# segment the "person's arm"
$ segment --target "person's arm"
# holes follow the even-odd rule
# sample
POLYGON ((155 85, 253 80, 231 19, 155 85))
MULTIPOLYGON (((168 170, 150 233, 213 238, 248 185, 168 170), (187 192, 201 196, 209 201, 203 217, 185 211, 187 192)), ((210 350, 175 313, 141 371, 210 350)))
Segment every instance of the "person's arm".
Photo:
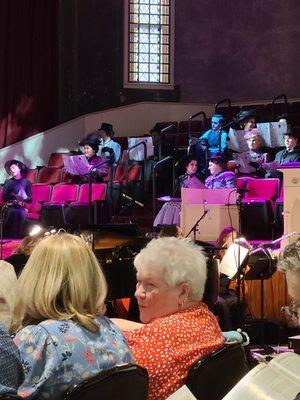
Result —
POLYGON ((6 180, 5 181, 3 186, 2 197, 3 201, 6 202, 10 200, 11 198, 11 192, 10 185, 11 181, 8 179, 6 180))
POLYGON ((14 342, 18 347, 25 377, 24 381, 19 388, 18 393, 21 397, 30 398, 34 397, 39 391, 42 386, 55 374, 59 367, 61 362, 55 345, 51 337, 43 327, 36 325, 38 326, 29 326, 19 331, 15 337, 14 342))
POLYGON ((144 326, 144 324, 132 321, 119 318, 111 318, 111 321, 116 325, 123 331, 128 331, 138 329, 144 326))
POLYGON ((236 188, 236 175, 233 173, 228 173, 225 178, 226 186, 226 188, 236 188))
POLYGON ((113 142, 114 144, 113 151, 114 149, 115 159, 115 163, 118 163, 120 159, 121 153, 121 147, 119 143, 115 142, 113 142))
POLYGON ((97 178, 106 177, 108 173, 108 162, 106 158, 105 157, 101 157, 97 160, 97 164, 93 167, 94 166, 90 167, 93 168, 92 175, 97 178))
POLYGON ((224 131, 222 131, 220 132, 221 136, 221 152, 224 153, 227 147, 227 133, 224 131))
POLYGON ((23 380, 23 373, 17 347, 13 342, 9 334, 0 322, 0 365, 1 369, 0 380, 0 393, 16 393, 19 386, 23 380))
POLYGON ((30 181, 26 180, 25 192, 27 196, 27 198, 25 200, 26 203, 31 203, 32 201, 32 186, 30 181))

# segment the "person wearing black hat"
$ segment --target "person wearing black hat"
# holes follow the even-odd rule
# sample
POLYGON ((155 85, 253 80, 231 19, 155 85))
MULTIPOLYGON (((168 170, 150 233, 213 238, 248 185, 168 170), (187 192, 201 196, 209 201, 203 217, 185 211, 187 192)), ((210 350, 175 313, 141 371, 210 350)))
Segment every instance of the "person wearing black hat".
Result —
POLYGON ((99 140, 95 138, 88 137, 83 139, 79 142, 79 146, 83 147, 83 152, 89 164, 91 170, 92 170, 91 174, 81 175, 79 177, 79 182, 88 182, 91 176, 92 182, 103 182, 103 178, 107 176, 108 172, 108 161, 106 157, 98 156, 96 155, 99 150, 99 140))
POLYGON ((233 128, 237 130, 241 129, 245 131, 246 132, 251 131, 254 127, 255 129, 256 116, 256 112, 255 108, 250 110, 243 110, 239 112, 233 120, 233 128))
MULTIPOLYGON (((112 149, 114 153, 114 162, 117 163, 119 162, 121 154, 121 147, 119 143, 115 142, 112 138, 114 134, 113 127, 113 125, 109 123, 102 123, 100 128, 98 129, 100 140, 100 142, 99 147, 101 152, 103 150, 102 149, 106 147, 112 149)), ((110 155, 106 152, 104 152, 105 157, 110 155)))
POLYGON ((287 131, 284 135, 285 146, 286 148, 278 152, 275 157, 275 161, 276 161, 280 164, 282 164, 288 162, 300 162, 300 142, 299 144, 300 136, 300 128, 298 127, 294 127, 292 128, 287 130, 287 131))
POLYGON ((23 236, 24 223, 27 215, 26 203, 31 203, 32 199, 31 189, 31 185, 30 181, 26 179, 27 172, 27 168, 25 164, 17 160, 13 159, 6 162, 4 165, 6 172, 12 177, 4 181, 2 197, 5 203, 4 210, 3 231, 4 237, 17 238, 23 236))
POLYGON ((220 156, 216 154, 210 158, 209 164, 208 168, 211 174, 205 181, 205 187, 211 189, 236 188, 236 176, 234 172, 226 170, 226 161, 220 156))

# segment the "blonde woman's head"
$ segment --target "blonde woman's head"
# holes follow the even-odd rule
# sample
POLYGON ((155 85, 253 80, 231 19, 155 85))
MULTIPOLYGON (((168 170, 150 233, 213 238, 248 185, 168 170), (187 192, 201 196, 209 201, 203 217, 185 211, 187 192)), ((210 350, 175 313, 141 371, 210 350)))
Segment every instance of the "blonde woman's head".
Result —
POLYGON ((95 316, 103 314, 105 309, 104 302, 107 292, 107 287, 105 279, 95 255, 82 239, 73 235, 64 233, 44 238, 34 249, 19 279, 18 299, 15 309, 16 318, 22 321, 22 326, 37 323, 47 319, 61 320, 72 319, 92 332, 96 332, 98 327, 94 320, 95 316))

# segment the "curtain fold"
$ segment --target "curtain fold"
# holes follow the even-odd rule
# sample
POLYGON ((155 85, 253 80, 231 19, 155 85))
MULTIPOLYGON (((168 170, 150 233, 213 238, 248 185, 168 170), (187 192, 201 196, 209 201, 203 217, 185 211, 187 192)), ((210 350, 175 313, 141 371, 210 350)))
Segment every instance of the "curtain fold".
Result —
POLYGON ((0 0, 0 148, 10 145, 34 134, 48 129, 57 124, 58 118, 58 15, 59 0, 0 0))

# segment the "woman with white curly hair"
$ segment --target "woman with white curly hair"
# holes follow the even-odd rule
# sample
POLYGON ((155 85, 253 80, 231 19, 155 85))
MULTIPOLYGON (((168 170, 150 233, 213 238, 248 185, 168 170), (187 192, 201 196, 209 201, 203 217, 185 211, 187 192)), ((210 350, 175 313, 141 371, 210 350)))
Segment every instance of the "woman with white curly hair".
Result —
POLYGON ((282 272, 286 273, 286 276, 289 294, 293 300, 294 309, 298 314, 299 322, 300 324, 300 238, 297 241, 287 246, 279 257, 277 265, 277 269, 282 272))
POLYGON ((171 237, 162 237, 153 240, 136 256, 134 263, 137 273, 137 284, 135 296, 137 298, 142 324, 121 320, 115 320, 124 333, 136 362, 147 369, 149 374, 149 399, 157 399, 164 400, 180 387, 184 382, 190 367, 198 358, 214 350, 224 343, 221 331, 214 316, 202 301, 207 275, 205 257, 200 248, 187 239, 171 237))

